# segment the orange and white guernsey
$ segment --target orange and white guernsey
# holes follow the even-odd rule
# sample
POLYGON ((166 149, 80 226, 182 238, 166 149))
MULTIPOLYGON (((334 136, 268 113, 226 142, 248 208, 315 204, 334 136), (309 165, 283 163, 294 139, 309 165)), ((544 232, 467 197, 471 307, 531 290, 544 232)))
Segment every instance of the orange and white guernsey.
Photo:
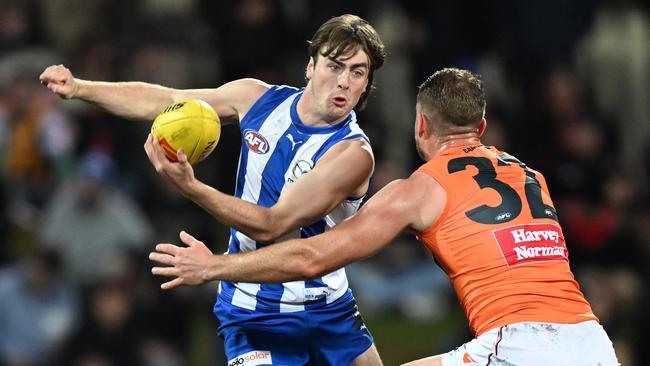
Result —
POLYGON ((431 176, 445 189, 447 196, 446 206, 436 223, 418 234, 418 238, 423 242, 447 273, 467 316, 470 326, 477 336, 490 329, 513 323, 529 321, 533 322, 576 323, 588 320, 597 320, 570 270, 566 244, 544 177, 507 153, 478 144, 448 148, 419 168, 418 172, 431 176))

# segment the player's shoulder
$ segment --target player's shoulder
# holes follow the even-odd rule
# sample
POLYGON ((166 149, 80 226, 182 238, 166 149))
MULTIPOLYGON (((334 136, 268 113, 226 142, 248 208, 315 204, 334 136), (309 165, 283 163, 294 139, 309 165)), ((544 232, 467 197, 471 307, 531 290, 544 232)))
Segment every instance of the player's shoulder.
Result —
POLYGON ((253 92, 253 93, 264 94, 268 92, 271 92, 275 94, 280 94, 289 95, 296 94, 303 89, 293 86, 281 84, 270 84, 264 81, 258 79, 252 78, 243 78, 232 81, 225 85, 231 85, 242 90, 253 92))
POLYGON ((347 139, 339 141, 327 150, 320 159, 321 162, 332 160, 342 160, 365 161, 373 164, 374 160, 374 157, 370 143, 360 136, 359 138, 347 139))
POLYGON ((270 89, 271 85, 256 79, 246 78, 248 79, 239 79, 228 82, 215 89, 213 93, 209 93, 204 99, 212 105, 222 119, 227 116, 238 114, 240 119, 246 113, 256 101, 270 89))
POLYGON ((256 99, 257 98, 271 89, 272 85, 265 82, 261 80, 252 78, 243 78, 228 82, 223 86, 242 95, 247 95, 256 99))
POLYGON ((240 116, 241 119, 252 112, 252 115, 266 111, 275 109, 290 97, 299 93, 301 89, 285 85, 273 85, 257 79, 249 78, 245 78, 232 81, 224 86, 229 88, 237 96, 237 100, 241 101, 240 116))
POLYGON ((302 89, 287 85, 272 85, 256 79, 241 79, 240 81, 245 88, 251 92, 250 98, 254 100, 257 105, 269 107, 274 107, 281 104, 287 99, 300 93, 302 89))
POLYGON ((362 177, 367 180, 372 174, 374 170, 374 157, 369 144, 362 139, 354 139, 352 140, 344 140, 336 144, 327 150, 324 155, 319 158, 315 165, 315 169, 328 176, 340 176, 342 173, 349 177, 362 177))

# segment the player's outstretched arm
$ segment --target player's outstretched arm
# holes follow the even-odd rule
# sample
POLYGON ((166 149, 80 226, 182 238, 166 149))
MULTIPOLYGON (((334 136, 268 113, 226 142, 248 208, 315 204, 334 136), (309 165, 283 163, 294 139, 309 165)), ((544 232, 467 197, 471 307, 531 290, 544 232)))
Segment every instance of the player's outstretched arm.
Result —
POLYGON ((196 284, 212 280, 220 280, 262 283, 312 279, 356 261, 373 255, 389 244, 392 239, 405 229, 421 231, 434 223, 444 208, 446 196, 441 186, 431 178, 423 174, 415 173, 408 179, 393 182, 378 192, 356 215, 323 234, 306 239, 299 239, 278 243, 252 252, 224 255, 212 255, 203 243, 182 232, 181 239, 188 247, 181 247, 171 244, 159 244, 150 255, 151 260, 166 266, 157 266, 152 269, 152 274, 173 277, 161 287, 167 289, 184 284, 196 284))
POLYGON ((138 120, 151 121, 167 106, 177 101, 192 99, 201 99, 211 104, 223 122, 234 120, 246 113, 255 100, 268 89, 268 84, 252 79, 244 79, 231 82, 215 89, 194 89, 180 90, 143 82, 114 82, 92 81, 75 78, 71 71, 63 65, 53 65, 46 68, 39 77, 40 81, 53 92, 66 99, 76 98, 96 104, 111 113, 124 118, 138 120))

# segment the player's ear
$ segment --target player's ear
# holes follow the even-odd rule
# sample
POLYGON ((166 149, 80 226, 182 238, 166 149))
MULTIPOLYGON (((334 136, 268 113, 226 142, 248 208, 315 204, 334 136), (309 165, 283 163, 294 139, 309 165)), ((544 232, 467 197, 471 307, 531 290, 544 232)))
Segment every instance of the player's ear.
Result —
POLYGON ((431 133, 428 119, 427 118, 424 113, 420 112, 417 112, 417 128, 416 132, 419 137, 425 137, 429 135, 431 133))
POLYGON ((485 118, 483 118, 480 123, 478 129, 478 133, 479 137, 481 137, 485 131, 487 126, 487 122, 485 118))
POLYGON ((312 76, 314 71, 315 61, 313 57, 310 57, 309 61, 307 65, 306 70, 305 77, 307 81, 311 80, 312 76))

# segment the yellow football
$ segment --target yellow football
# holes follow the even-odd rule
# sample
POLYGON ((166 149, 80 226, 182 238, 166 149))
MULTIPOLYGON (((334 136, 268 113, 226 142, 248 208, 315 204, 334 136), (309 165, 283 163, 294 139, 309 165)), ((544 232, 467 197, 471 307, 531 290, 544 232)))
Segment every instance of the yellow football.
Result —
POLYGON ((171 161, 177 162, 177 151, 181 148, 188 158, 190 164, 194 164, 206 158, 215 149, 220 137, 220 121, 218 115, 209 104, 201 100, 188 100, 168 105, 154 120, 151 127, 152 136, 158 137, 161 146, 167 158, 171 161))

